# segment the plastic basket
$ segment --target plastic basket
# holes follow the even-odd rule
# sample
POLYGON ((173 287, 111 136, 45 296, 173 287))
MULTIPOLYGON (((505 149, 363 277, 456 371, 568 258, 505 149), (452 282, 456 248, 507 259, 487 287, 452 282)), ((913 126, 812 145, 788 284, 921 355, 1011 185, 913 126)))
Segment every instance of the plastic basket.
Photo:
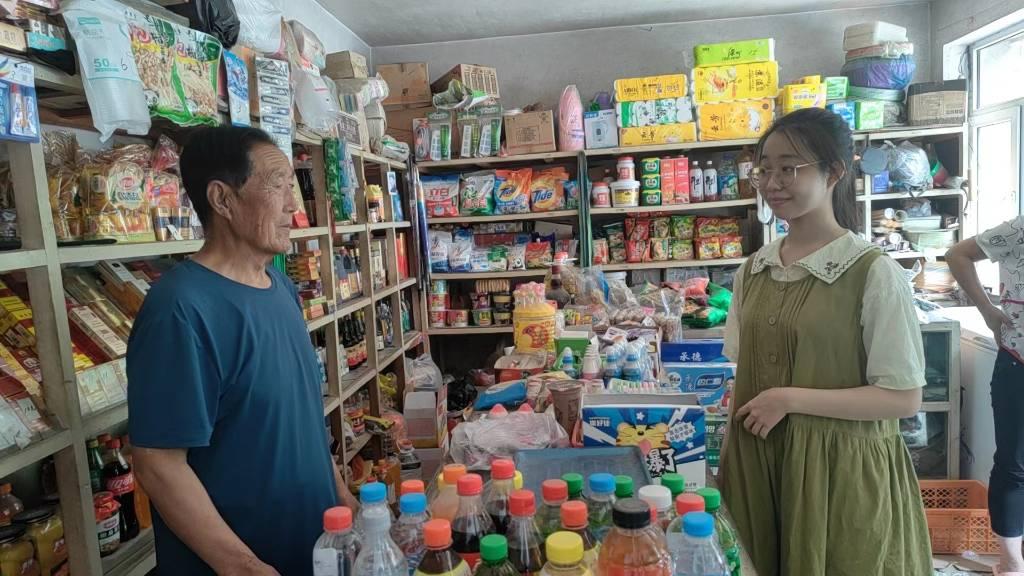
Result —
POLYGON ((986 485, 974 480, 920 480, 920 487, 933 553, 940 554, 960 554, 967 551, 983 554, 999 553, 999 548, 996 535, 991 530, 987 501, 988 497, 986 485))

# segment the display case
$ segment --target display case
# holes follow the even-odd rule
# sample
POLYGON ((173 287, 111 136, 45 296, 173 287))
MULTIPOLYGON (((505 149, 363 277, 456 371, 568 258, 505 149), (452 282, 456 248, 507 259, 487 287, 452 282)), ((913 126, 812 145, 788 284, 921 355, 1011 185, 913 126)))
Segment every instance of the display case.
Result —
POLYGON ((946 321, 921 325, 925 359, 925 385, 921 412, 915 416, 900 420, 901 433, 910 452, 916 472, 920 478, 935 479, 959 479, 960 406, 960 331, 958 322, 946 321))

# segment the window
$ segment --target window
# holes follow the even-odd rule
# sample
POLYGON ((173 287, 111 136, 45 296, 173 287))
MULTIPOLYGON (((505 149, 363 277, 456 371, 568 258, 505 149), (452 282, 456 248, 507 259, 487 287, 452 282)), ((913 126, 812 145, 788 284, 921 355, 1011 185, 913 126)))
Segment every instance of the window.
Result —
POLYGON ((1024 67, 1024 31, 1019 31, 1011 35, 1006 36, 990 44, 975 49, 976 75, 976 105, 979 109, 1000 104, 1024 97, 1024 76, 1021 72, 1024 67))

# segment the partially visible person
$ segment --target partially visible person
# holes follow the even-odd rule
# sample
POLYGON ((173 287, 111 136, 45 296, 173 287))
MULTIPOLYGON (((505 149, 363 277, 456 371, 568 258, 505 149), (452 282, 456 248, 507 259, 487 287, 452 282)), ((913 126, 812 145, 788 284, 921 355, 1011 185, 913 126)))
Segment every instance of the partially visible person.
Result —
POLYGON ((996 448, 989 486, 989 508, 992 529, 999 538, 1001 553, 999 573, 1008 576, 1024 576, 1024 558, 1022 554, 1022 536, 1024 532, 1024 214, 1014 219, 959 243, 947 252, 946 260, 955 279, 980 312, 999 345, 999 349, 991 381, 991 389, 996 448), (986 259, 998 263, 1000 271, 999 307, 992 303, 981 283, 974 263, 986 259))
POLYGON ((231 575, 312 575, 311 551, 321 531, 323 511, 339 502, 355 505, 330 455, 324 423, 319 369, 293 283, 269 264, 274 255, 288 250, 291 219, 297 207, 292 190, 293 172, 288 159, 264 132, 254 128, 218 127, 197 130, 184 148, 180 162, 183 184, 205 231, 205 244, 196 255, 168 272, 151 289, 134 324, 127 353, 129 420, 135 471, 155 507, 154 522, 158 573, 170 576, 231 575))

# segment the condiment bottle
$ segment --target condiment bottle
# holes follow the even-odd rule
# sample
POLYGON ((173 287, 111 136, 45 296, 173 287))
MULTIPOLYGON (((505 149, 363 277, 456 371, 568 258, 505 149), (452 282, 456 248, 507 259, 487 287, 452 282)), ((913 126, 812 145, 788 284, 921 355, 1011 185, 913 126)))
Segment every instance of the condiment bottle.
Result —
POLYGON ((543 538, 534 518, 536 508, 534 493, 528 490, 516 490, 509 496, 510 520, 507 532, 507 543, 510 559, 519 574, 536 574, 542 569, 545 561, 543 550, 543 538))
POLYGON ((558 530, 560 526, 560 507, 568 498, 568 488, 565 480, 555 479, 550 479, 542 482, 542 504, 537 514, 537 524, 544 539, 558 530))
POLYGON ((481 496, 483 484, 482 479, 479 475, 470 473, 464 475, 458 479, 457 487, 459 498, 458 511, 452 525, 453 548, 467 563, 471 568, 475 568, 480 560, 480 540, 486 535, 494 531, 494 526, 484 507, 481 496))
POLYGON ((583 542, 583 565, 590 569, 596 568, 600 546, 599 541, 590 530, 587 504, 582 501, 566 501, 561 508, 561 530, 578 534, 583 542))
POLYGON ((427 522, 424 526, 424 539, 427 551, 413 574, 417 576, 469 576, 471 571, 468 565, 452 548, 452 530, 450 522, 445 519, 434 519, 427 522))
POLYGON ((484 497, 484 506, 493 523, 496 533, 505 534, 507 530, 509 521, 509 497, 514 488, 515 465, 511 459, 495 459, 491 465, 491 481, 487 487, 487 491, 484 497))

